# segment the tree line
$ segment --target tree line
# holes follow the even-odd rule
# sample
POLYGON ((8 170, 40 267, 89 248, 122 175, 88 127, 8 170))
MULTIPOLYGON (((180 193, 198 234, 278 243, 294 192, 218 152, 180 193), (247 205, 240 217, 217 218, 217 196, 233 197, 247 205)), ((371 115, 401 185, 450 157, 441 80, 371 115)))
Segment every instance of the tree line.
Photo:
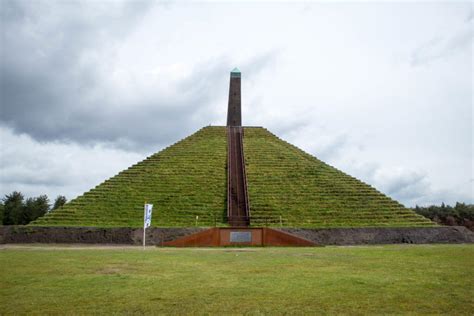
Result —
POLYGON ((57 196, 51 208, 50 199, 45 195, 41 195, 37 197, 30 197, 25 199, 24 195, 21 192, 15 191, 10 194, 7 194, 0 202, 0 222, 4 225, 25 225, 44 215, 48 212, 52 211, 64 205, 67 201, 66 197, 61 195, 57 196))
POLYGON ((457 202, 454 207, 452 206, 446 205, 443 203, 439 206, 433 205, 426 207, 421 207, 417 205, 413 210, 417 213, 426 217, 433 221, 443 225, 452 226, 464 226, 473 231, 474 231, 474 205, 457 202))

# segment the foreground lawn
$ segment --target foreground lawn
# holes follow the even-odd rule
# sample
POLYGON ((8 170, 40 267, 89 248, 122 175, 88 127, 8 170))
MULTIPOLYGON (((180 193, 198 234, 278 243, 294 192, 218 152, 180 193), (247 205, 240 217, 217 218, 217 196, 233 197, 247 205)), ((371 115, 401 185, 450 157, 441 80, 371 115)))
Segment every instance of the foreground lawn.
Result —
POLYGON ((278 314, 289 313, 311 314, 318 313, 375 314, 398 313, 438 313, 458 315, 474 313, 474 283, 473 279, 474 257, 474 245, 392 245, 380 246, 306 248, 181 249, 167 248, 151 248, 144 251, 139 248, 84 248, 39 246, 25 247, 6 246, 0 249, 0 314, 27 313, 47 314, 122 313, 138 314, 147 313, 187 314, 194 313, 278 314))

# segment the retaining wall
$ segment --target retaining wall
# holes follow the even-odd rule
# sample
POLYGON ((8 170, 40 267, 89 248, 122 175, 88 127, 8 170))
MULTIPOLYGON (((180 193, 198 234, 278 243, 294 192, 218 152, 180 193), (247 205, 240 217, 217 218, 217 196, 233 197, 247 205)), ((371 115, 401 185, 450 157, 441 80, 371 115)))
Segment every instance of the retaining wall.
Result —
MULTIPOLYGON (((438 227, 402 228, 335 228, 317 229, 295 228, 280 228, 281 231, 301 237, 320 245, 347 245, 412 243, 416 244, 435 243, 474 243, 474 233, 461 226, 442 226, 438 227)), ((0 226, 0 244, 11 243, 74 243, 97 244, 118 244, 141 245, 143 232, 142 228, 109 228, 87 227, 48 227, 26 226, 0 226)), ((147 245, 158 245, 208 229, 209 228, 151 228, 147 229, 147 245)))
POLYGON ((394 244, 409 243, 416 244, 439 243, 474 243, 474 233, 463 226, 441 226, 439 227, 426 227, 386 228, 338 228, 316 229, 292 228, 282 228, 281 230, 301 237, 323 245, 350 245, 373 244, 394 244))
MULTIPOLYGON (((88 227, 48 227, 26 226, 2 226, 0 229, 0 244, 11 243, 74 243, 97 244, 118 244, 141 245, 143 237, 143 229, 139 228, 110 228, 88 227)), ((171 241, 184 236, 204 230, 206 228, 149 228, 146 232, 146 239, 147 245, 158 245, 163 242, 171 241)))

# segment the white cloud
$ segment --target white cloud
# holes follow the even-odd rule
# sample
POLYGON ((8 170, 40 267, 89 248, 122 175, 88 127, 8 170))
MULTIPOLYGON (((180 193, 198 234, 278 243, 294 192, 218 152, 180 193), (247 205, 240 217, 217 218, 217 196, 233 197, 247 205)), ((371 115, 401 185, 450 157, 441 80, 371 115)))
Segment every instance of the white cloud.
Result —
POLYGON ((106 147, 102 145, 82 146, 77 144, 53 142, 39 143, 27 135, 16 135, 9 128, 0 127, 0 139, 2 146, 0 158, 0 191, 4 194, 19 190, 27 196, 36 196, 42 194, 46 194, 51 198, 61 195, 65 195, 70 199, 86 191, 140 160, 144 159, 145 155, 106 147))
POLYGON ((29 194, 78 194, 142 157, 144 152, 150 152, 172 143, 204 125, 224 124, 227 105, 228 73, 235 65, 242 69, 243 123, 262 126, 344 171, 358 177, 408 205, 438 202, 473 201, 472 162, 472 9, 470 3, 409 3, 337 2, 293 4, 289 3, 173 3, 145 6, 124 2, 112 5, 93 2, 43 2, 11 1, 2 14, 2 47, 6 48, 0 61, 1 81, 1 116, 2 134, 9 144, 1 147, 2 193, 17 189, 29 194), (70 153, 78 157, 78 162, 63 159, 70 153), (16 135, 7 126, 14 128, 16 135))
POLYGON ((468 19, 459 30, 455 30, 451 33, 446 35, 438 35, 420 46, 411 54, 411 65, 416 66, 425 65, 434 61, 445 58, 448 58, 455 54, 461 53, 462 51, 469 50, 472 46, 473 34, 473 26, 472 19, 468 19))

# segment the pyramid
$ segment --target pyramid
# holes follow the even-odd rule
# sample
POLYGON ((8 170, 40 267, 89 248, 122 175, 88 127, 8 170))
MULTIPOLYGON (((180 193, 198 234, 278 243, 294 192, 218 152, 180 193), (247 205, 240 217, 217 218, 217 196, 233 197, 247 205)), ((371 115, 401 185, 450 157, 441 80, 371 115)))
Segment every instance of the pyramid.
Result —
POLYGON ((152 227, 209 227, 242 226, 259 227, 263 226, 323 228, 342 227, 409 227, 432 226, 436 224, 412 211, 369 185, 331 166, 277 137, 262 127, 241 127, 240 85, 241 75, 238 69, 231 71, 227 126, 206 126, 188 137, 132 166, 54 211, 49 213, 29 225, 42 226, 143 227, 143 205, 148 202, 154 205, 152 227), (235 218, 244 217, 244 221, 235 218))
MULTIPOLYGON (((143 223, 143 205, 145 201, 154 205, 153 226, 167 227, 206 226, 226 226, 226 183, 227 172, 226 167, 226 127, 205 127, 188 137, 132 166, 54 211, 35 221, 32 225, 49 226, 141 227, 143 223)), ((368 185, 342 172, 278 138, 265 129, 257 127, 244 127, 244 146, 251 221, 251 226, 328 227, 377 227, 434 226, 432 222, 412 211, 368 185)))

